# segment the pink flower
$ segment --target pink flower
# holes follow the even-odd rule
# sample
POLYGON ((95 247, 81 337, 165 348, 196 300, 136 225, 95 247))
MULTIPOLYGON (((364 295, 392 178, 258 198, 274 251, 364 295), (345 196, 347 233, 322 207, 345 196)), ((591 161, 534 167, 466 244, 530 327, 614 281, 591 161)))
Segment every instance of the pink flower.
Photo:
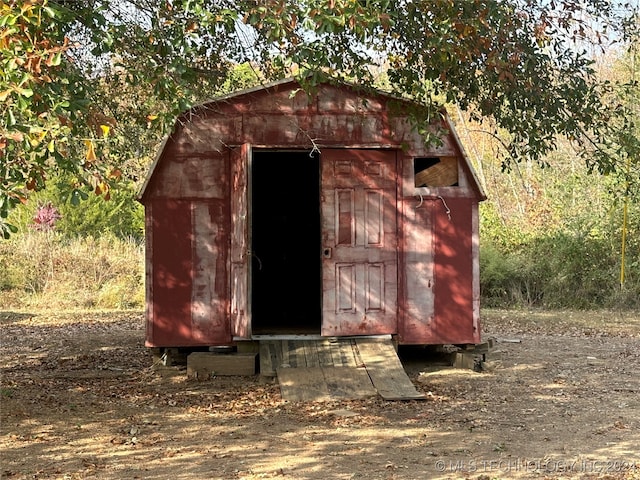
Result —
POLYGON ((54 229, 56 223, 61 217, 61 216, 58 210, 51 202, 48 202, 43 204, 39 205, 33 218, 34 223, 33 228, 39 231, 50 231, 54 229))

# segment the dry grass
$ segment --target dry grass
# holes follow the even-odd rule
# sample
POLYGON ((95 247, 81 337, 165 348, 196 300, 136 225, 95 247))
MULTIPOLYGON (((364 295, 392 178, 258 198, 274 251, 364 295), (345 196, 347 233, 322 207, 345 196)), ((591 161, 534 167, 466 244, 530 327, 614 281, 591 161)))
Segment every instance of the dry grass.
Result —
POLYGON ((112 236, 69 239, 52 232, 30 232, 0 244, 0 307, 58 308, 109 308, 113 309, 130 308, 141 308, 144 302, 144 280, 143 248, 138 242, 118 239, 112 236))
POLYGON ((490 334, 498 328, 501 332, 524 333, 540 333, 575 336, 640 336, 640 314, 636 311, 628 310, 592 310, 587 312, 576 310, 566 310, 556 311, 539 309, 535 310, 526 309, 516 310, 485 309, 482 313, 482 322, 484 331, 490 334))

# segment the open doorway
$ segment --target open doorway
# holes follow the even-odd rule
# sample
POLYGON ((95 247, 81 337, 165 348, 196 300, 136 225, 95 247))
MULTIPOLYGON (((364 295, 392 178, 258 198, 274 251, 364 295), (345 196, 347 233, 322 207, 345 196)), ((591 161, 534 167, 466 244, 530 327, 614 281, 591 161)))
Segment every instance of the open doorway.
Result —
POLYGON ((252 333, 257 334, 319 334, 321 326, 321 267, 320 168, 318 155, 310 156, 308 152, 258 151, 254 150, 251 169, 251 241, 252 260, 251 289, 252 333))

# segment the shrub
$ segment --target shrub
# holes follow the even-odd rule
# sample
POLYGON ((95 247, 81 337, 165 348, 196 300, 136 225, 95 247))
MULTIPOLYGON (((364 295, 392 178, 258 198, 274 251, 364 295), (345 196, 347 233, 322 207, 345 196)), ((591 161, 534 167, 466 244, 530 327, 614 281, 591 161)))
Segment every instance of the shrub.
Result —
POLYGON ((111 191, 111 198, 107 200, 91 193, 77 204, 72 201, 68 191, 69 180, 61 179, 48 181, 46 189, 31 196, 27 204, 17 207, 11 214, 10 222, 18 227, 19 232, 25 234, 36 225, 46 225, 68 237, 99 237, 103 235, 112 235, 122 239, 131 238, 141 240, 144 235, 144 209, 135 199, 135 188, 133 184, 121 183, 118 188, 111 191), (48 218, 52 215, 56 215, 53 222, 48 218))
POLYGON ((481 246, 480 264, 482 305, 507 307, 511 306, 528 307, 568 308, 637 308, 640 303, 640 269, 636 262, 629 262, 627 280, 624 289, 620 288, 619 280, 620 258, 615 245, 605 239, 564 232, 553 232, 548 235, 536 237, 515 249, 503 246, 486 239, 481 246))

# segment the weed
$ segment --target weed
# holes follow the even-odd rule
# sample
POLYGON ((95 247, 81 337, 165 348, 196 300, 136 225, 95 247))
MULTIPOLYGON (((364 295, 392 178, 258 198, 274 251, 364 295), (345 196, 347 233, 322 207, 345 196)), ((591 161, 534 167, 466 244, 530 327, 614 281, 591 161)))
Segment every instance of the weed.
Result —
POLYGON ((9 388, 0 388, 0 396, 3 397, 8 398, 12 398, 14 394, 14 390, 9 388))

